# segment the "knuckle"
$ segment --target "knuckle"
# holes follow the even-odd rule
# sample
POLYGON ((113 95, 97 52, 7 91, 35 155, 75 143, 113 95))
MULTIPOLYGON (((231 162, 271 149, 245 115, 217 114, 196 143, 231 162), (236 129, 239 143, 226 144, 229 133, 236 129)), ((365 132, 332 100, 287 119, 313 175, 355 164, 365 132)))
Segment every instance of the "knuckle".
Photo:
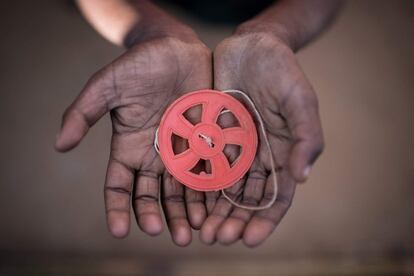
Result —
POLYGON ((252 206, 257 206, 259 203, 259 199, 254 197, 255 196, 245 196, 247 195, 243 196, 243 201, 242 199, 243 204, 246 204, 252 206))
POLYGON ((221 221, 222 220, 227 218, 229 214, 229 210, 227 210, 222 208, 218 209, 216 209, 218 208, 214 209, 212 213, 209 216, 217 219, 221 221))
MULTIPOLYGON (((254 216, 256 217, 264 221, 265 221, 273 227, 271 228, 275 228, 278 224, 280 220, 278 217, 275 217, 271 215, 263 213, 258 213, 254 216)), ((270 232, 269 235, 271 234, 270 232)), ((273 230, 272 231, 273 233, 273 230)))
POLYGON ((249 222, 250 218, 251 217, 249 212, 240 212, 236 213, 232 213, 230 216, 230 218, 231 218, 242 221, 243 223, 247 224, 249 222))
POLYGON ((260 170, 253 170, 249 172, 249 178, 257 180, 266 180, 267 176, 267 175, 264 171, 260 170))
POLYGON ((142 223, 142 218, 146 217, 147 216, 159 216, 160 214, 159 212, 146 209, 147 208, 137 208, 139 209, 135 210, 135 215, 139 222, 140 223, 142 223))
MULTIPOLYGON (((274 192, 272 191, 266 191, 263 195, 263 201, 266 202, 266 203, 271 201, 272 199, 273 201, 274 196, 274 192)), ((277 199, 276 200, 277 202, 277 199)))
POLYGON ((129 213, 129 209, 123 208, 119 208, 111 207, 113 208, 108 208, 105 210, 106 214, 108 214, 112 212, 119 213, 129 213))
POLYGON ((230 190, 225 192, 227 196, 236 201, 240 201, 240 200, 242 196, 243 190, 241 189, 236 190, 238 191, 232 191, 230 190))
POLYGON ((175 194, 173 195, 168 195, 164 197, 164 199, 166 202, 175 203, 184 203, 184 197, 181 195, 175 194))
POLYGON ((137 174, 138 177, 145 177, 151 179, 158 180, 159 178, 157 173, 151 170, 140 170, 137 174))
POLYGON ((148 202, 158 202, 158 198, 157 196, 145 194, 146 195, 139 195, 135 197, 134 198, 135 201, 148 202))
POLYGON ((284 195, 281 195, 277 197, 276 202, 281 206, 285 213, 292 205, 292 198, 288 197, 284 195))
POLYGON ((121 187, 114 187, 108 186, 103 189, 106 191, 113 192, 121 194, 125 194, 129 196, 131 195, 131 191, 128 189, 121 187))
POLYGON ((199 204, 197 203, 203 203, 204 205, 204 196, 202 194, 194 193, 196 194, 192 194, 190 195, 186 194, 185 199, 186 203, 189 204, 195 203, 199 204))
POLYGON ((168 216, 166 217, 167 221, 171 222, 172 221, 182 221, 186 220, 186 216, 182 215, 176 215, 172 216, 168 216))

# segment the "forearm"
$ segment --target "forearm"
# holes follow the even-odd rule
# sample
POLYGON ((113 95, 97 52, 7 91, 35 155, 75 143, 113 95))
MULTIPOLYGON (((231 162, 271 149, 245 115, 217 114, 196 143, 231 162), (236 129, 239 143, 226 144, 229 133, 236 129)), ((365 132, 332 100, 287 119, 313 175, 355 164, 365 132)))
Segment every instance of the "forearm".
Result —
POLYGON ((157 7, 149 1, 143 0, 128 1, 126 0, 77 0, 77 3, 82 13, 88 22, 104 37, 111 42, 117 45, 123 45, 130 47, 134 44, 140 41, 159 36, 164 36, 169 35, 183 38, 195 36, 195 33, 189 28, 168 14, 157 7))
POLYGON ((330 22, 334 19, 340 8, 342 1, 338 0, 283 0, 269 7, 269 8, 252 19, 242 24, 237 28, 236 33, 241 34, 251 32, 269 32, 274 34, 286 43, 289 47, 295 51, 302 47, 313 38, 328 26, 330 22))

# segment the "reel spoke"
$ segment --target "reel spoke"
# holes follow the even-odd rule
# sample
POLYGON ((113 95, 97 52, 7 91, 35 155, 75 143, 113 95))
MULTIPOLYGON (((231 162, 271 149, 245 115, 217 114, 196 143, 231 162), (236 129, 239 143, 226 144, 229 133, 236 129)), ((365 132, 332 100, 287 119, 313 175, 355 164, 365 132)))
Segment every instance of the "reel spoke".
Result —
POLYGON ((182 115, 178 115, 175 119, 170 121, 170 126, 175 134, 187 139, 189 138, 192 132, 193 125, 186 119, 182 115))
POLYGON ((204 123, 216 123, 217 117, 218 119, 219 114, 223 107, 223 103, 218 100, 213 100, 213 99, 208 102, 203 104, 202 115, 201 121, 204 123))
POLYGON ((185 151, 175 156, 177 157, 174 160, 174 164, 179 168, 183 171, 187 171, 191 169, 196 165, 200 158, 197 154, 195 154, 193 150, 189 149, 185 151))
POLYGON ((216 175, 214 176, 217 177, 224 176, 228 173, 230 169, 230 165, 227 158, 224 154, 223 152, 222 152, 217 155, 211 158, 210 161, 212 168, 212 174, 216 175))
POLYGON ((242 147, 246 145, 247 138, 248 134, 243 128, 239 127, 230 127, 232 128, 227 128, 223 130, 224 140, 225 143, 228 144, 233 144, 242 146, 242 147))

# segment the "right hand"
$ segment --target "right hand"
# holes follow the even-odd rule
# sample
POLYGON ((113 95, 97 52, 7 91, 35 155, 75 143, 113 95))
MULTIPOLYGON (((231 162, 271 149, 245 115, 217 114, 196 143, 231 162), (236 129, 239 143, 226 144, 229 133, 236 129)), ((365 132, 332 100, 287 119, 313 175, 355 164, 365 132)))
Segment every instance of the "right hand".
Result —
MULTIPOLYGON (((275 162, 274 171, 277 171, 278 189, 276 200, 270 208, 258 212, 234 207, 222 196, 216 194, 216 202, 207 204, 209 215, 200 232, 200 238, 206 245, 218 241, 226 246, 241 240, 249 247, 258 246, 270 236, 291 206, 297 183, 304 182, 307 178, 311 167, 322 151, 324 146, 323 133, 320 121, 316 94, 301 69, 292 50, 282 40, 271 33, 259 32, 248 32, 241 34, 236 34, 220 43, 214 53, 214 85, 217 90, 236 89, 244 91, 254 102, 261 115, 275 162)), ((227 190, 227 193, 245 205, 262 206, 269 203, 274 193, 272 169, 268 149, 263 141, 258 147, 258 152, 250 170, 242 180, 227 190)))

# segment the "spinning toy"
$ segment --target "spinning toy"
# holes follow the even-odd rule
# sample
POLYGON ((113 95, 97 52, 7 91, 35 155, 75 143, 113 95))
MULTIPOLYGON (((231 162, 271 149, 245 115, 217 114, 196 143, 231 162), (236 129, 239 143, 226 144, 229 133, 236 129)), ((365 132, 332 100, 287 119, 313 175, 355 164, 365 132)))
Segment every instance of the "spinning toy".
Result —
POLYGON ((211 90, 202 90, 186 94, 173 102, 164 113, 159 126, 157 140, 160 156, 168 171, 181 183, 195 190, 202 191, 215 191, 224 189, 231 186, 241 179, 251 166, 256 154, 258 139, 255 124, 248 110, 235 98, 222 92, 211 90), (238 126, 223 128, 216 122, 222 112, 231 112, 238 121, 238 126), (201 121, 193 124, 184 116, 185 112, 193 107, 201 105, 201 121), (227 144, 240 146, 240 155, 230 163, 223 151, 227 144), (180 137, 188 143, 188 148, 179 154, 174 152, 173 138, 174 134, 180 137), (209 162, 211 166, 210 172, 203 171, 196 173, 192 170, 201 159, 209 162))

